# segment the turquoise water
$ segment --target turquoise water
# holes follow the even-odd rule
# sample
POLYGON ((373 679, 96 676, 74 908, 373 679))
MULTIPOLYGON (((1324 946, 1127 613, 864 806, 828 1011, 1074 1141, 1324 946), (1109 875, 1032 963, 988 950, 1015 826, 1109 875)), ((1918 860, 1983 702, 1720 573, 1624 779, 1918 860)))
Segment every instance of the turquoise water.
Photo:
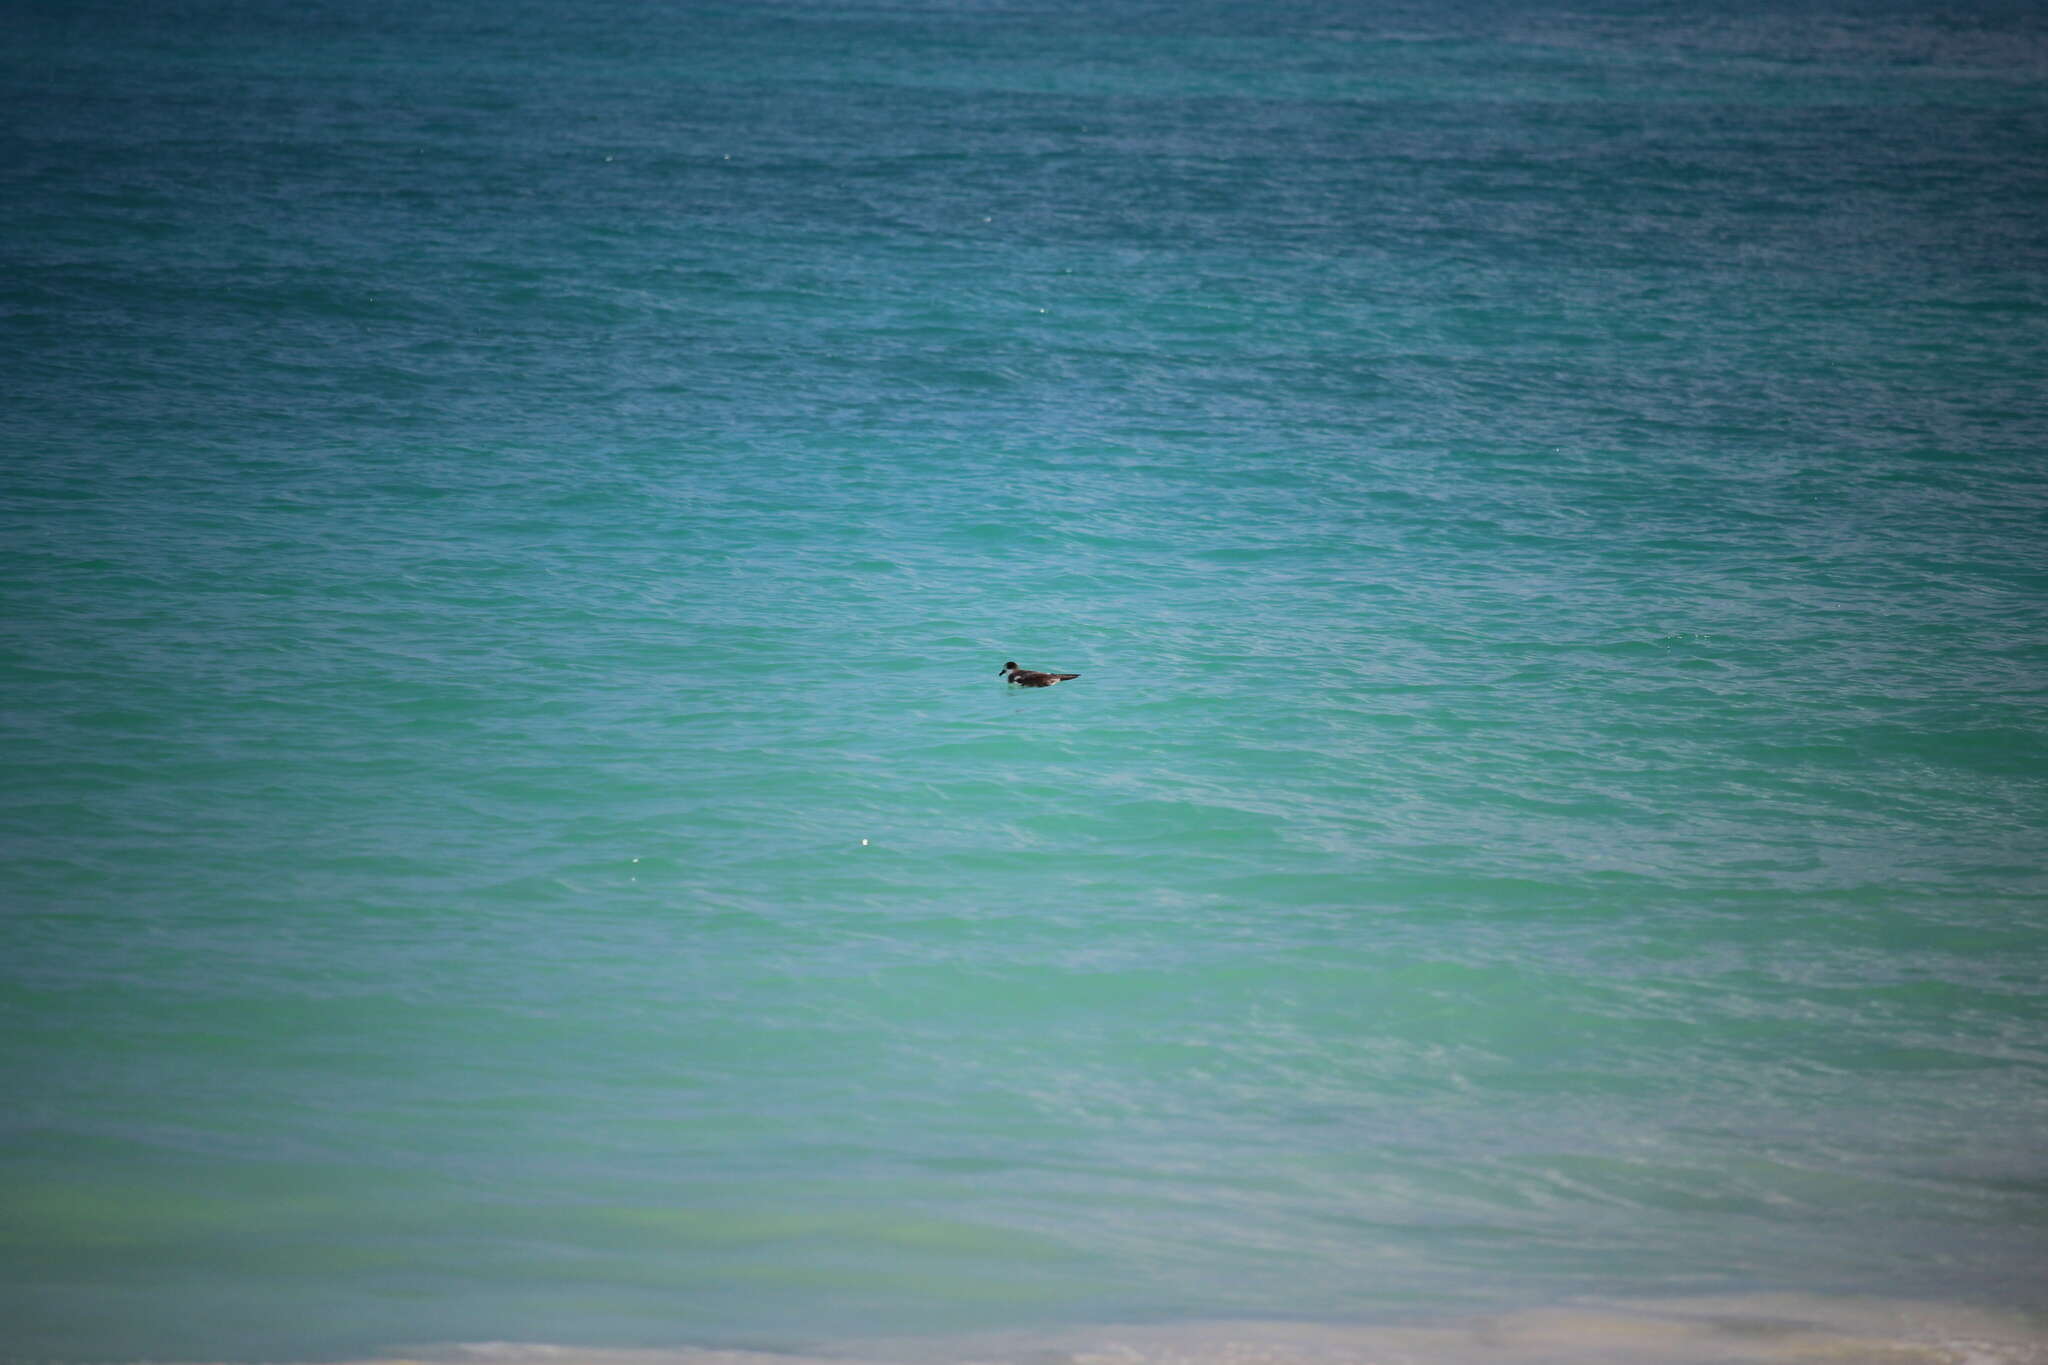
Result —
MULTIPOLYGON (((467 1340, 846 1353, 856 1341, 1008 1341, 1021 1359, 1120 1323, 1141 1343, 1223 1318, 1299 1333, 1430 1331, 1579 1304, 1929 1303, 2005 1314, 2048 1310, 2048 391, 2048 20, 2005 4, 1344 4, 511 3, 14 5, 0 66, 0 393, 0 794, 0 1356, 44 1360, 335 1358, 467 1340), (1046 692, 1004 688, 1004 660, 1082 674, 1046 692)), ((1370 1335, 1330 1348, 1349 1360, 1444 1340, 1370 1335)))

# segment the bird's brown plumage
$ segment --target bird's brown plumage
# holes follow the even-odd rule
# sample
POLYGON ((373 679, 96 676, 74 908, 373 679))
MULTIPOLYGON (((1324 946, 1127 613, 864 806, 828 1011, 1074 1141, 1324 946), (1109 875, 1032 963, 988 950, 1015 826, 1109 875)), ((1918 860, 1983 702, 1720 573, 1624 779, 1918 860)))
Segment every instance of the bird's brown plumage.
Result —
POLYGON ((1013 661, 1007 661, 1001 672, 1011 684, 1027 687, 1050 687, 1060 682, 1076 678, 1081 675, 1070 673, 1053 673, 1022 669, 1013 661))

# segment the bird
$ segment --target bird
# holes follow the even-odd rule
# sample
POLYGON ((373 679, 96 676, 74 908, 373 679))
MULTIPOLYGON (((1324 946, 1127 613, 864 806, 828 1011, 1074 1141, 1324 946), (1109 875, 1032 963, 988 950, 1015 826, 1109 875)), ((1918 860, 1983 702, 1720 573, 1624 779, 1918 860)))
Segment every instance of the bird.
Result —
POLYGON ((1007 661, 1001 672, 1009 683, 1020 686, 1039 688, 1053 686, 1060 682, 1077 678, 1080 674, 1070 673, 1051 673, 1023 669, 1014 661, 1007 661))

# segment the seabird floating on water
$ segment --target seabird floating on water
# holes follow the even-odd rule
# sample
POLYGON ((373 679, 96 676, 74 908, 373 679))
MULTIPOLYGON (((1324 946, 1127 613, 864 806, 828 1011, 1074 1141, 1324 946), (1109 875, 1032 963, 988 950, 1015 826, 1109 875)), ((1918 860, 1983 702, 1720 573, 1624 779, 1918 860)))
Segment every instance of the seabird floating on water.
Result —
POLYGON ((1001 671, 1009 683, 1026 687, 1049 687, 1063 681, 1076 678, 1081 675, 1070 673, 1052 673, 1021 669, 1015 661, 1008 661, 1001 671))

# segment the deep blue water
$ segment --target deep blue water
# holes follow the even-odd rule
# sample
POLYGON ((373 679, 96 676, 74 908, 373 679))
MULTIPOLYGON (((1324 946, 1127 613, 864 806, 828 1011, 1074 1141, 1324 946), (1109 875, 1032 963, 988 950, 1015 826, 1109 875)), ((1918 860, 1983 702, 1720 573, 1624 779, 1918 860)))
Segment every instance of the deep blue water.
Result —
MULTIPOLYGON (((1089 1330, 1178 1331, 1221 1318, 1370 1333, 1592 1301, 1821 1318, 1848 1302, 2040 1313, 2048 1280, 2048 17, 1994 0, 1740 4, 751 3, 10 4, 0 90, 0 1356, 51 1361, 334 1358, 466 1340, 826 1351, 1000 1331, 1018 1360, 1089 1330), (1054 690, 1005 689, 1003 660, 1082 674, 1054 690)), ((1530 1338, 1492 1358, 1592 1360, 1592 1336, 1530 1338)), ((1891 1308, 1855 1332, 1925 1345, 1891 1308)), ((1442 1342, 1352 1337, 1345 1360, 1442 1342)))

